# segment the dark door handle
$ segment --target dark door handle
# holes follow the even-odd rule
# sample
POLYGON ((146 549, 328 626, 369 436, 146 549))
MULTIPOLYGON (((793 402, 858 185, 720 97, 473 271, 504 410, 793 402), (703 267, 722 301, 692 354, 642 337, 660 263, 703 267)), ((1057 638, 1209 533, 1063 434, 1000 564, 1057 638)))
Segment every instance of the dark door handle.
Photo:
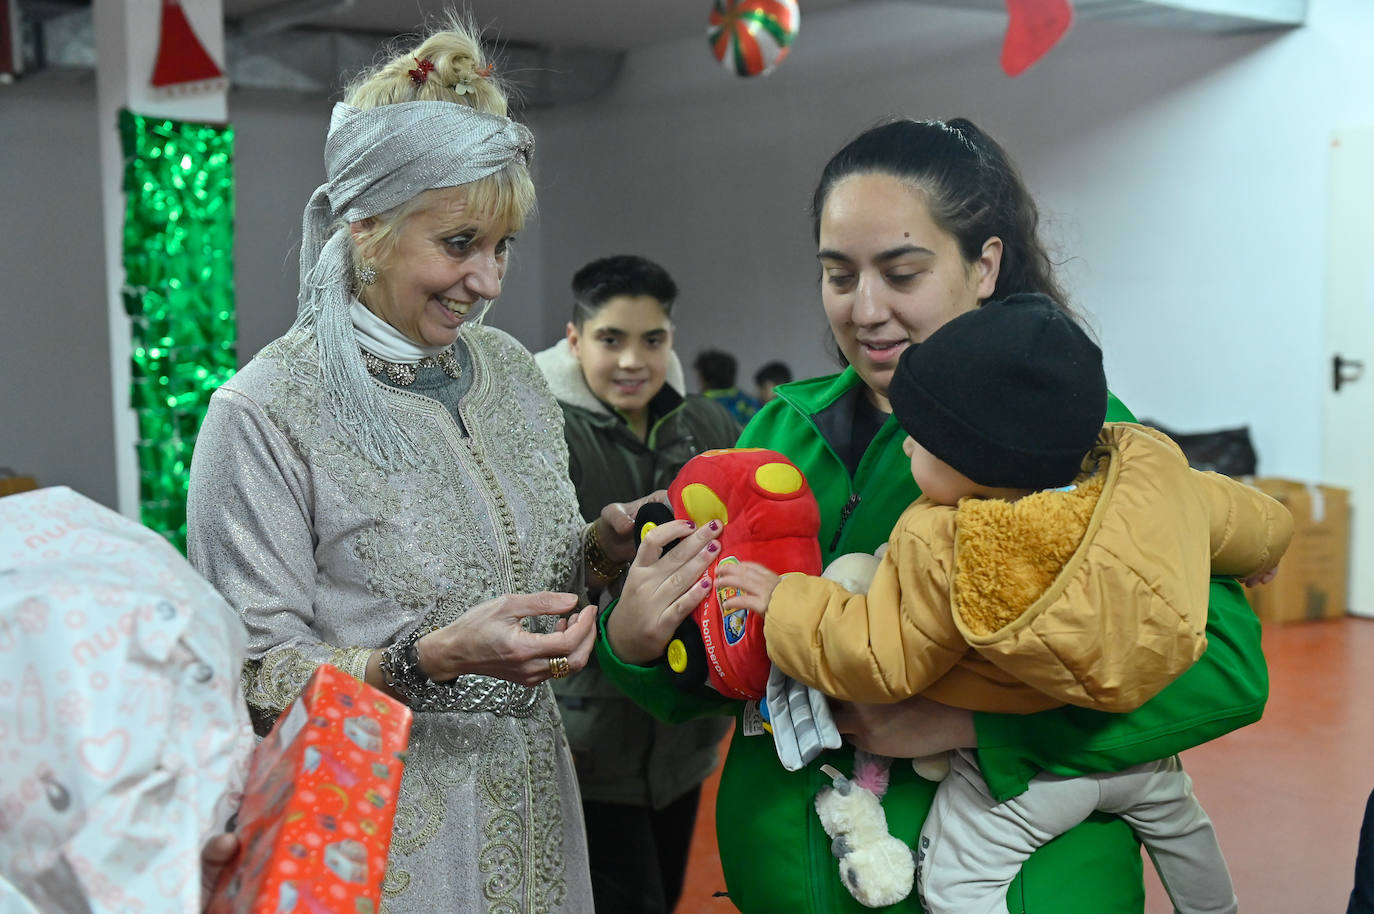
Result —
POLYGON ((1359 380, 1363 376, 1364 366, 1362 361, 1347 359, 1343 359, 1340 354, 1334 354, 1332 360, 1332 383, 1334 392, 1339 392, 1343 384, 1348 384, 1359 380))

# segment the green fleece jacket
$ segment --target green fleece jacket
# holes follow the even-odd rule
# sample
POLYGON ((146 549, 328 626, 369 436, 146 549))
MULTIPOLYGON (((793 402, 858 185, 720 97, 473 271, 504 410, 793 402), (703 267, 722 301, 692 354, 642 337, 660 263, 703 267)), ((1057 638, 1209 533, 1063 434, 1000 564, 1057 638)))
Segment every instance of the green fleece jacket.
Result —
MULTIPOLYGON (((1215 579, 1210 589, 1207 652, 1186 673, 1135 712, 1114 714, 1069 707, 1026 715, 975 714, 980 767, 993 793, 1002 800, 1014 796, 1040 771, 1072 776, 1118 769, 1171 755, 1258 720, 1268 695, 1268 677, 1260 646, 1260 626, 1235 580, 1215 579)), ((743 914, 858 914, 867 910, 854 901, 840 883, 826 835, 813 809, 814 796, 831 781, 818 768, 826 762, 847 773, 853 769, 850 749, 825 754, 801 772, 789 773, 780 768, 770 736, 745 736, 743 703, 694 698, 675 690, 662 667, 639 667, 618 662, 605 639, 605 613, 597 649, 604 674, 663 720, 683 720, 703 714, 734 714, 737 719, 718 794, 717 827, 720 856, 730 898, 743 914)), ((822 517, 821 546, 825 562, 845 552, 870 552, 885 542, 900 513, 919 495, 901 447, 905 433, 889 416, 850 477, 834 445, 846 441, 861 381, 852 368, 838 375, 784 385, 746 429, 738 445, 773 448, 785 454, 804 471, 819 503, 822 517)), ((1096 814, 1034 853, 1010 888, 1007 907, 1012 914, 1141 914, 1144 902, 1140 848, 1127 824, 1111 816, 1096 814)), ((894 765, 884 805, 892 834, 915 847, 936 786, 919 778, 905 765, 894 765)), ((1130 413, 1113 397, 1109 402, 1108 421, 1132 421, 1130 413)), ((915 894, 886 910, 914 914, 923 910, 915 894)))

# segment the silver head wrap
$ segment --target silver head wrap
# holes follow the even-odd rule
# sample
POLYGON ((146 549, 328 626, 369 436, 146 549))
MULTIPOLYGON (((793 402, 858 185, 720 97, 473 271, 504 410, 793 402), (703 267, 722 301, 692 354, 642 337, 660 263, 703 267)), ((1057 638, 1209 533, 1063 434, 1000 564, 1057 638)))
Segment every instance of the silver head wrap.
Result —
POLYGON ((391 469, 414 458, 415 448, 389 414, 361 359, 350 316, 353 280, 350 233, 346 227, 333 228, 340 219, 350 223, 373 217, 403 204, 425 190, 469 184, 500 171, 516 159, 528 163, 534 144, 529 129, 507 118, 481 112, 460 103, 421 100, 360 109, 341 103, 334 106, 325 150, 326 182, 315 190, 304 212, 300 268, 299 311, 293 327, 314 334, 332 413, 369 459, 391 469))

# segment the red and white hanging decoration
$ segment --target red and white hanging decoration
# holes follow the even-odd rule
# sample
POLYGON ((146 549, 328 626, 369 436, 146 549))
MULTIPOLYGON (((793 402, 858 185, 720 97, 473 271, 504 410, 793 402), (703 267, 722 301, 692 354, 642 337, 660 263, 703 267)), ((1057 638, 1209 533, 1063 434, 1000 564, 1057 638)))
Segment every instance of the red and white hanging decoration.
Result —
POLYGON ((179 0, 162 0, 160 35, 151 84, 154 89, 170 94, 182 94, 225 89, 228 82, 223 71, 210 55, 195 33, 187 18, 179 0))

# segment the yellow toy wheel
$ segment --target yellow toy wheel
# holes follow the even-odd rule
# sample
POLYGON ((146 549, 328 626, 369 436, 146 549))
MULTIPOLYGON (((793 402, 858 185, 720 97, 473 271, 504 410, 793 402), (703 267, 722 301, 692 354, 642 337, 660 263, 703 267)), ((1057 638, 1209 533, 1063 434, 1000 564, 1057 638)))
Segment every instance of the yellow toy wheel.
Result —
POLYGON ((679 674, 685 672, 688 664, 688 654, 686 646, 681 639, 675 638, 669 643, 667 650, 667 661, 670 669, 679 674))
POLYGON ((678 688, 692 693, 707 695, 715 694, 708 684, 708 661, 699 628, 693 618, 689 616, 680 623, 668 644, 664 658, 671 673, 671 679, 678 688))

